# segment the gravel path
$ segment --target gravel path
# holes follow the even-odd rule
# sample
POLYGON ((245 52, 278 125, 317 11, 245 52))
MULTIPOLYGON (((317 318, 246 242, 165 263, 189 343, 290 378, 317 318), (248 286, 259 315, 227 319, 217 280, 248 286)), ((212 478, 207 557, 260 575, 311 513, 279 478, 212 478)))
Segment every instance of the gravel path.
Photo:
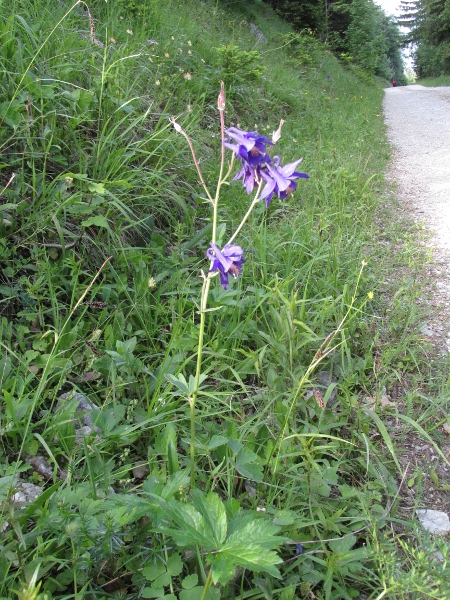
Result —
MULTIPOLYGON (((393 148, 393 157, 388 177, 396 186, 396 193, 405 212, 431 233, 426 243, 432 251, 433 260, 429 268, 431 285, 427 286, 422 302, 426 305, 427 322, 420 328, 425 339, 432 343, 437 355, 446 356, 450 350, 450 101, 450 87, 429 88, 417 85, 385 89, 384 110, 389 139, 393 148)), ((412 432, 399 450, 399 459, 403 467, 414 465, 426 475, 429 463, 433 463, 441 484, 450 485, 450 468, 435 455, 435 450, 420 436, 412 432)), ((420 497, 422 506, 450 513, 450 493, 433 485, 429 485, 429 479, 424 479, 420 497)), ((411 509, 417 506, 417 496, 415 486, 403 489, 403 504, 411 509)), ((441 431, 442 439, 441 449, 445 456, 450 456, 450 445, 446 429, 441 431)))
POLYGON ((423 224, 431 233, 429 244, 433 251, 434 261, 431 274, 436 286, 430 301, 437 309, 431 317, 430 324, 439 338, 446 343, 447 348, 450 352, 450 151, 450 87, 431 88, 418 85, 385 89, 384 112, 389 138, 394 150, 393 159, 390 171, 390 177, 397 185, 397 195, 414 220, 423 224))

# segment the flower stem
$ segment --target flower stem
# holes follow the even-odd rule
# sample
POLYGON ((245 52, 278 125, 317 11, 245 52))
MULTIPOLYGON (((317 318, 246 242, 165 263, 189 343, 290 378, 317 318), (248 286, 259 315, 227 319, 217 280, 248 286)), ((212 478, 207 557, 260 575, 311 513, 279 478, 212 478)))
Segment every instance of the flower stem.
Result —
POLYGON ((204 275, 201 295, 200 310, 200 318, 199 333, 197 353, 196 368, 193 392, 189 402, 190 406, 190 467, 191 465, 190 475, 191 489, 193 489, 195 484, 195 406, 198 395, 202 362, 202 355, 203 349, 207 302, 211 279, 208 275, 204 275))
POLYGON ((231 244, 237 236, 241 230, 251 213, 254 207, 259 201, 259 197, 262 185, 262 180, 261 180, 258 187, 256 194, 250 205, 249 209, 247 211, 238 227, 230 239, 226 244, 231 244))
POLYGON ((212 578, 212 570, 211 568, 208 574, 202 594, 201 599, 199 600, 206 600, 206 598, 207 592, 211 584, 212 578))
POLYGON ((182 134, 185 138, 188 143, 198 175, 201 183, 210 202, 213 203, 213 200, 204 180, 203 177, 198 160, 196 156, 194 148, 192 143, 188 135, 176 121, 174 118, 171 118, 170 121, 173 125, 176 131, 182 134))

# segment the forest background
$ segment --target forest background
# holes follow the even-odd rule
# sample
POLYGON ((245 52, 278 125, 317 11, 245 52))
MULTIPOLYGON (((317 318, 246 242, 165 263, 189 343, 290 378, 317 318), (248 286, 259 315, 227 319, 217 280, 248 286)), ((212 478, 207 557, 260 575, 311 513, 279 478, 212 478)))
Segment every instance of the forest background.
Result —
POLYGON ((420 529, 414 511, 420 507, 448 507, 448 359, 423 334, 426 254, 423 228, 404 218, 384 177, 390 156, 381 109, 383 89, 394 78, 404 83, 398 25, 369 0, 335 3, 277 3, 274 8, 259 0, 220 2, 129 0, 66 3, 43 0, 0 1, 0 62, 3 76, 0 103, 0 395, 0 598, 160 598, 185 600, 229 598, 327 599, 448 598, 448 545, 420 529))

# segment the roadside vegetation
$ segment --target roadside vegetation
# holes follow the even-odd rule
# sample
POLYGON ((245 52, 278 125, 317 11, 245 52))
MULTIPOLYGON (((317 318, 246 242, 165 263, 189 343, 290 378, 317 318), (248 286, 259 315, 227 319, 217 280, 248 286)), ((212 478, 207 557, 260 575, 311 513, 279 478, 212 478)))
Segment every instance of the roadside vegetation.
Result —
POLYGON ((419 531, 414 515, 430 486, 438 493, 450 488, 437 467, 447 466, 449 377, 446 359, 435 353, 423 333, 421 269, 428 257, 420 244, 421 229, 400 217, 383 176, 390 157, 382 115, 383 84, 349 59, 342 64, 312 33, 294 31, 261 1, 225 4, 187 0, 56 3, 46 0, 0 2, 0 58, 3 74, 0 101, 0 599, 164 598, 168 600, 245 599, 448 599, 448 546, 419 531), (246 252, 226 290, 216 277, 202 277, 212 266, 205 256, 212 240, 223 250, 252 202, 240 180, 231 181, 240 168, 237 159, 220 191, 216 223, 185 135, 192 144, 206 187, 214 190, 233 157, 227 147, 223 173, 220 114, 216 106, 222 80, 225 92, 224 125, 271 138, 283 118, 281 137, 272 153, 285 165, 303 158, 295 193, 258 202, 234 242, 246 252), (404 458, 406 442, 426 443, 437 459, 424 467, 404 458))
POLYGON ((428 87, 450 86, 450 76, 442 75, 438 77, 433 77, 417 80, 418 84, 428 87))

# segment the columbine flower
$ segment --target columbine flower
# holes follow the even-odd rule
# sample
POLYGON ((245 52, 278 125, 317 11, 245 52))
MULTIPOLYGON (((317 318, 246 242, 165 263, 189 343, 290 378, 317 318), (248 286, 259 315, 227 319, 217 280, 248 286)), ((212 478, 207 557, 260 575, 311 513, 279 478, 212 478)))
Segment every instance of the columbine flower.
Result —
POLYGON ((274 194, 281 199, 285 198, 296 189, 297 184, 294 180, 298 178, 310 178, 307 174, 295 171, 295 167, 304 159, 297 160, 282 167, 280 165, 280 158, 276 155, 273 160, 275 167, 268 163, 261 171, 261 175, 266 182, 266 184, 261 194, 261 199, 265 199, 267 208, 274 194))
POLYGON ((248 194, 251 194, 257 185, 260 179, 258 169, 250 166, 244 162, 242 164, 242 169, 237 173, 233 179, 234 180, 242 179, 243 184, 248 194))
POLYGON ((253 168, 270 161, 270 157, 266 152, 266 144, 273 145, 272 141, 264 136, 260 135, 256 132, 246 132, 235 127, 231 127, 226 130, 226 135, 237 143, 228 142, 224 142, 225 146, 233 151, 240 158, 243 163, 245 162, 253 168))
POLYGON ((228 290, 228 275, 231 274, 236 279, 242 272, 242 265, 245 261, 244 256, 243 258, 244 251, 240 246, 232 244, 226 244, 221 251, 215 244, 211 242, 210 247, 206 252, 206 257, 213 263, 209 272, 219 271, 220 282, 224 290, 228 290))

